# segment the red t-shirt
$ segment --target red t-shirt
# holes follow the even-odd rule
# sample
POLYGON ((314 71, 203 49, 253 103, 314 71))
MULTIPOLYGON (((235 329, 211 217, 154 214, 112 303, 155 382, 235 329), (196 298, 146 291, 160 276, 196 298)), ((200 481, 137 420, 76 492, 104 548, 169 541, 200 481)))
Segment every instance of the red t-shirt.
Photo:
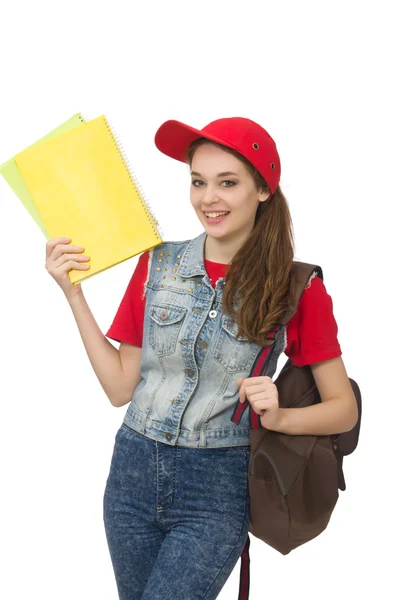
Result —
MULTIPOLYGON (((304 289, 296 313, 286 326, 287 345, 284 351, 294 365, 301 366, 334 358, 342 354, 337 337, 338 329, 333 313, 332 299, 328 294, 321 278, 317 276, 311 280, 310 287, 304 289)), ((147 274, 149 251, 145 251, 140 257, 111 326, 105 336, 117 341, 142 347, 144 315, 146 300, 143 294, 147 274)), ((218 279, 226 275, 228 265, 205 260, 205 267, 214 288, 218 279)))

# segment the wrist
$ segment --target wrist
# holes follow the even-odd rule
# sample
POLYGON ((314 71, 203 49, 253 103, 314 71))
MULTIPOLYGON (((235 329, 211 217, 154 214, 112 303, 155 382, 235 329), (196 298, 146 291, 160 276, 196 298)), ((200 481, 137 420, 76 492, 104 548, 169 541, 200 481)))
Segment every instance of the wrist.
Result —
MULTIPOLYGON (((278 412, 278 416, 275 422, 270 428, 268 424, 261 423, 263 426, 269 430, 281 433, 287 433, 288 429, 288 416, 289 414, 288 409, 279 408, 278 412)), ((261 420, 262 423, 262 417, 261 420)))
POLYGON ((65 294, 65 296, 70 306, 72 307, 76 304, 80 302, 83 297, 83 292, 81 286, 80 286, 76 289, 71 291, 73 293, 65 294))

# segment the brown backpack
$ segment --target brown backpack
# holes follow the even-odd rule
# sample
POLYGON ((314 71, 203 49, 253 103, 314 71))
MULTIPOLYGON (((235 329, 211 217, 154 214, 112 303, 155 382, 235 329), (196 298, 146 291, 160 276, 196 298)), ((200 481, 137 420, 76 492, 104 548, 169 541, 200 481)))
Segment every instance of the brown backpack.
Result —
MULTIPOLYGON (((359 415, 357 423, 351 431, 329 436, 298 435, 294 436, 268 430, 261 425, 259 416, 247 401, 243 404, 237 403, 232 419, 233 423, 239 423, 245 408, 249 407, 250 437, 251 452, 248 472, 250 501, 250 515, 249 532, 284 555, 319 535, 327 526, 341 490, 346 488, 342 467, 343 456, 353 452, 358 442, 361 419, 361 395, 357 383, 349 377, 357 402, 359 415)), ((274 382, 278 388, 279 406, 283 408, 299 408, 322 402, 309 364, 298 368, 288 359, 274 382)), ((274 337, 259 354, 249 376, 265 376, 267 363, 261 359, 261 354, 269 352, 268 346, 273 345, 281 326, 286 324, 295 315, 302 292, 314 272, 323 279, 322 268, 316 265, 294 261, 293 267, 298 277, 297 291, 294 304, 286 314, 274 337), (257 366, 263 363, 259 371, 257 366)), ((239 600, 247 600, 249 596, 249 534, 241 556, 239 600)))

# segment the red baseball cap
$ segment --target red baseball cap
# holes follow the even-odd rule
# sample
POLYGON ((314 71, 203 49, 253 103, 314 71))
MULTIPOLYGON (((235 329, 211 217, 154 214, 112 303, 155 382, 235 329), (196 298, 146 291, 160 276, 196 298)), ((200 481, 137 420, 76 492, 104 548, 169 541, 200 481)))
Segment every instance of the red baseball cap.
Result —
POLYGON ((273 195, 279 183, 281 171, 280 158, 274 141, 267 131, 258 124, 249 119, 240 117, 230 117, 216 120, 208 124, 201 130, 197 129, 175 120, 168 120, 161 125, 155 134, 155 143, 158 149, 168 156, 182 162, 187 162, 187 151, 191 142, 198 138, 203 137, 211 141, 216 142, 239 152, 258 170, 268 184, 273 195))

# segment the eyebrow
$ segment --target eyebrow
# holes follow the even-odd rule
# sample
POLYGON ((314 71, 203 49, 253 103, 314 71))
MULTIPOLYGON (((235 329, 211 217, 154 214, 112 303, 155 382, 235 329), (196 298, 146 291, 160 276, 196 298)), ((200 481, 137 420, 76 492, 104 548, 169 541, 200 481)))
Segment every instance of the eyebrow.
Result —
MULTIPOLYGON (((234 172, 228 171, 224 172, 218 173, 217 177, 221 177, 233 175, 231 176, 238 176, 238 174, 234 172)), ((193 171, 192 170, 191 175, 202 177, 201 176, 201 174, 197 172, 193 171)))

